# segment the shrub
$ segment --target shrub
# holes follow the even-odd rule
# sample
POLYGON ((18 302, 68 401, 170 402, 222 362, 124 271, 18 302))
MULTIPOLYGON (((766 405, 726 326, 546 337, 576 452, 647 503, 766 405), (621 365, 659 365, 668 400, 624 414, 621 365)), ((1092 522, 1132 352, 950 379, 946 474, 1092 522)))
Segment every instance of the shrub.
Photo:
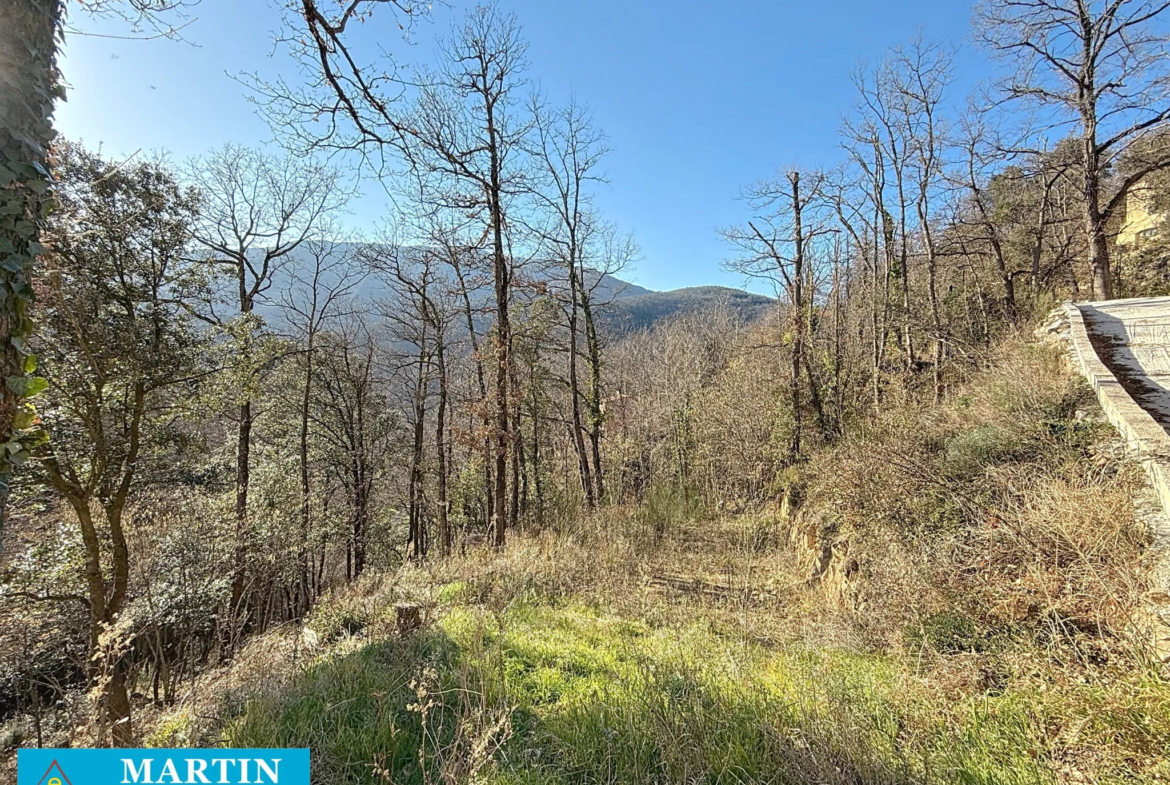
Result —
POLYGON ((994 425, 981 425, 946 440, 943 452, 944 469, 949 473, 961 476, 970 476, 982 472, 987 466, 1016 459, 1022 448, 1021 440, 1018 435, 1004 428, 994 425))
POLYGON ((343 637, 357 635, 366 629, 373 620, 374 614, 366 601, 359 597, 350 596, 343 598, 336 598, 332 601, 319 602, 313 609, 305 621, 305 626, 310 629, 317 635, 319 642, 326 644, 335 642, 343 637))
POLYGON ((700 494, 690 487, 670 483, 657 485, 652 488, 646 500, 636 511, 636 520, 642 530, 650 535, 655 542, 660 541, 667 530, 672 525, 705 517, 704 503, 700 494))
POLYGON ((973 620, 966 616, 952 611, 944 611, 931 615, 917 625, 909 625, 904 633, 908 645, 913 651, 927 647, 943 654, 976 653, 987 650, 987 641, 980 633, 973 620))

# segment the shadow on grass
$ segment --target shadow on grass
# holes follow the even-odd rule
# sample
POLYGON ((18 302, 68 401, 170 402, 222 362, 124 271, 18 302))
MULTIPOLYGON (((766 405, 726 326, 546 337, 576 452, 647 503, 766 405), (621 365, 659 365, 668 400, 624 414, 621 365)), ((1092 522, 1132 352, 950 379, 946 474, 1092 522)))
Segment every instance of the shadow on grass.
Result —
POLYGON ((315 781, 321 783, 792 783, 1035 782, 1044 780, 1024 756, 1006 755, 998 742, 981 751, 986 739, 971 739, 974 758, 951 744, 960 738, 910 733, 915 719, 890 698, 898 691, 882 662, 858 657, 833 659, 811 654, 776 656, 727 644, 705 629, 658 631, 573 608, 524 607, 510 609, 503 618, 470 610, 451 611, 438 626, 408 638, 381 641, 314 666, 277 693, 253 697, 227 729, 225 740, 236 746, 310 747, 315 781))

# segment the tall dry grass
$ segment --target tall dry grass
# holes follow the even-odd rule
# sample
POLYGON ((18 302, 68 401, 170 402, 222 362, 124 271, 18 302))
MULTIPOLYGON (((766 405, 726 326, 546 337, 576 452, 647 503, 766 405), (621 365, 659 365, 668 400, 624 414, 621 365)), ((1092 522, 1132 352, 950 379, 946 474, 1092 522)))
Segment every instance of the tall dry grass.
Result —
POLYGON ((472 548, 453 558, 368 577, 322 602, 302 627, 253 644, 241 659, 256 678, 233 679, 200 739, 205 743, 310 745, 323 783, 600 782, 921 783, 1158 782, 1170 779, 1170 688, 1140 635, 1141 597, 1149 588, 1149 540, 1134 509, 1143 476, 1122 455, 1086 391, 1051 348, 1013 343, 939 407, 894 406, 861 433, 782 476, 776 496, 746 514, 718 515, 673 493, 652 493, 642 507, 614 507, 536 531, 517 531, 504 551, 472 548), (422 606, 425 629, 403 637, 394 624, 394 606, 402 601, 422 606))

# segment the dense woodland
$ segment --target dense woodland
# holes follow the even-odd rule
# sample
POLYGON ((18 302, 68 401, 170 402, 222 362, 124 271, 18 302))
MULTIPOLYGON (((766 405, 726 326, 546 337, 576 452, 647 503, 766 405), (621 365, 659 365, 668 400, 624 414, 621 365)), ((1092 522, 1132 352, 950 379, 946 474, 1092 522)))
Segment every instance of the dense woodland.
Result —
MULTIPOLYGON (((781 170, 744 187, 741 224, 722 228, 729 267, 776 297, 746 309, 719 302, 625 325, 611 315, 640 253, 636 239, 593 203, 606 178, 609 141, 584 104, 549 102, 527 68, 522 22, 494 6, 466 9, 404 89, 396 68, 351 49, 351 30, 363 21, 433 31, 427 14, 394 1, 364 0, 341 7, 306 0, 288 6, 282 43, 304 65, 305 82, 257 81, 248 87, 288 149, 279 153, 229 145, 190 162, 140 156, 121 161, 59 138, 50 149, 53 203, 30 274, 35 329, 21 346, 21 390, 37 407, 15 409, 15 429, 36 435, 12 476, 0 568, 0 720, 30 716, 38 743, 63 727, 85 726, 89 744, 138 744, 137 707, 178 702, 197 675, 231 660, 248 639, 310 615, 320 600, 365 576, 445 560, 617 510, 670 509, 687 516, 741 513, 795 500, 796 476, 823 452, 869 429, 894 407, 944 405, 1005 337, 1026 332, 1059 301, 1170 292, 1165 237, 1117 246, 1131 192, 1145 186, 1161 201, 1170 160, 1170 68, 1164 55, 1170 11, 1164 3, 990 0, 978 8, 974 38, 1005 76, 967 97, 953 89, 955 44, 917 36, 854 71, 855 105, 843 108, 840 157, 821 168, 781 170), (393 192, 399 210, 359 237, 338 228, 354 188, 349 162, 393 192)), ((148 3, 130 10, 165 20, 166 6, 148 3)))

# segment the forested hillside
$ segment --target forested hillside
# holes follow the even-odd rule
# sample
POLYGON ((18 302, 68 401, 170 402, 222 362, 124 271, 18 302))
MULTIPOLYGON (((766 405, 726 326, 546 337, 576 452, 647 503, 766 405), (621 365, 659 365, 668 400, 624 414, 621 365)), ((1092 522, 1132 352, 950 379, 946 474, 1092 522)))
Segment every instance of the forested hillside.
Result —
POLYGON ((616 334, 626 334, 648 329, 672 317, 701 312, 709 312, 721 309, 729 311, 745 324, 750 324, 776 312, 776 304, 771 298, 739 290, 715 286, 685 288, 663 292, 648 292, 624 296, 616 300, 605 310, 604 317, 606 323, 616 334))
MULTIPOLYGON (((1002 78, 959 94, 956 43, 916 35, 854 71, 855 104, 841 107, 840 156, 817 166, 783 168, 743 187, 740 222, 720 228, 727 269, 770 297, 711 285, 656 293, 622 282, 643 255, 633 233, 598 207, 611 145, 584 102, 552 103, 535 86, 520 20, 500 8, 306 0, 287 6, 277 43, 300 64, 298 81, 241 77, 282 151, 229 144, 190 161, 143 154, 124 159, 57 138, 42 158, 25 151, 47 190, 6 175, 0 228, 11 292, 6 351, 17 358, 0 411, 9 481, 0 545, 0 773, 21 746, 309 746, 317 783, 1150 783, 1170 780, 1170 676, 1146 600, 1159 593, 1150 491, 1059 343, 1036 329, 1059 302, 1170 292, 1158 207, 1170 195, 1170 5, 1140 0, 987 0, 976 9, 974 43, 1002 78), (354 197, 347 155, 393 197, 394 214, 357 232, 343 222, 354 197), (408 66, 362 48, 361 28, 436 36, 437 50, 408 66), (1153 229, 1118 242, 1137 194, 1151 210, 1153 229)), ((164 25, 173 4, 142 3, 131 12, 164 25)))

